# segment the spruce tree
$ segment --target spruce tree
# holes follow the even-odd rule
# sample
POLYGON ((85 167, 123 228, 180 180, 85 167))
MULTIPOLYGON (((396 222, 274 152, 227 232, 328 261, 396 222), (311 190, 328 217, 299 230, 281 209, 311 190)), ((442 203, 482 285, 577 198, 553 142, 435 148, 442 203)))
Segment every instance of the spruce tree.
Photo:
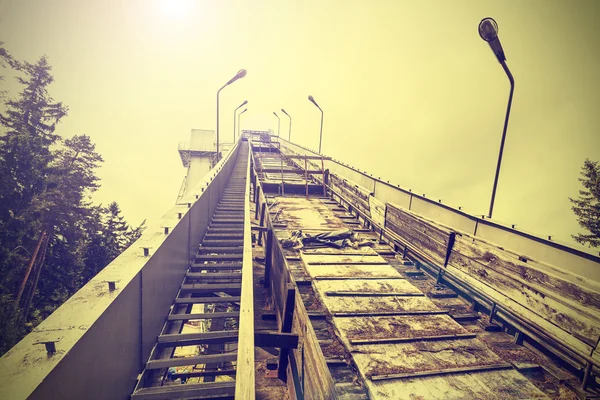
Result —
POLYGON ((589 234, 579 234, 571 236, 579 243, 593 247, 600 247, 600 162, 596 162, 586 159, 582 168, 580 181, 585 189, 579 191, 579 196, 577 199, 569 198, 573 205, 572 209, 576 215, 580 226, 589 232, 589 234))

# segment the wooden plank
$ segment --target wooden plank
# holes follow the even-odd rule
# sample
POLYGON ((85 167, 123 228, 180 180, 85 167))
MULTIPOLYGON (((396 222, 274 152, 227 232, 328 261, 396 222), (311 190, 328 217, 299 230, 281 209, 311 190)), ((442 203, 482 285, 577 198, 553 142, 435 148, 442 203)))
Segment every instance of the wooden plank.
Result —
POLYGON ((558 326, 589 344, 593 346, 600 335, 600 306, 595 301, 600 302, 600 293, 595 293, 530 267, 525 263, 515 260, 510 260, 503 251, 489 246, 471 242, 467 238, 458 236, 456 241, 455 248, 450 257, 450 264, 471 276, 483 282, 537 314, 551 321, 558 326), (574 293, 582 297, 578 301, 574 301, 574 293))
POLYGON ((359 292, 353 291, 355 292, 349 291, 328 291, 324 293, 327 296, 347 296, 370 297, 422 297, 426 296, 422 293, 410 293, 388 292, 359 292))
POLYGON ((428 236, 430 232, 426 230, 422 231, 417 231, 405 223, 400 223, 394 219, 393 213, 388 212, 386 223, 386 229, 398 235, 404 242, 408 244, 409 248, 415 248, 424 253, 439 265, 443 265, 447 249, 447 245, 438 242, 428 236))
POLYGON ((583 354, 590 354, 592 346, 576 338, 568 332, 555 325, 546 319, 532 312, 522 305, 498 291, 494 288, 454 267, 453 265, 448 265, 447 272, 476 289, 484 293, 488 296, 495 302, 521 318, 527 321, 541 331, 547 333, 583 354))
POLYGON ((360 345, 360 352, 353 353, 353 357, 358 367, 367 377, 383 375, 409 374, 451 369, 476 367, 501 364, 503 360, 491 350, 479 339, 470 339, 427 341, 418 342, 360 345))
POLYGON ((232 318, 239 318, 239 312, 213 312, 211 313, 204 313, 182 314, 170 314, 167 319, 170 321, 184 321, 202 319, 232 318))
POLYGON ((186 278, 195 279, 239 279, 243 276, 240 272, 236 272, 228 273, 230 272, 214 273, 210 273, 190 272, 186 272, 186 278))
POLYGON ((426 232, 427 235, 439 244, 447 244, 450 235, 453 231, 423 217, 413 212, 403 208, 393 203, 388 203, 388 215, 393 218, 388 219, 400 226, 410 229, 413 235, 417 232, 426 232))
POLYGON ((462 326, 451 319, 447 312, 442 313, 432 314, 432 313, 412 315, 398 315, 334 318, 334 323, 341 335, 342 339, 350 343, 352 340, 371 339, 406 338, 451 335, 459 335, 468 333, 462 326))
POLYGON ((317 276, 322 277, 334 277, 357 278, 382 277, 382 279, 389 278, 402 278, 402 276, 399 272, 389 265, 370 265, 364 264, 362 265, 308 265, 306 268, 309 274, 313 279, 317 276))
POLYGON ((273 261, 273 230, 269 229, 267 232, 267 236, 265 252, 265 262, 264 285, 265 289, 270 287, 271 272, 273 261))
POLYGON ((422 377, 436 376, 463 373, 470 373, 488 371, 506 369, 512 369, 512 365, 508 363, 499 363, 501 364, 468 367, 456 368, 452 368, 441 370, 434 370, 400 374, 389 374, 373 376, 369 377, 374 381, 377 381, 395 379, 408 379, 422 377))
POLYGON ((340 276, 322 275, 312 277, 314 280, 339 281, 367 280, 374 280, 379 281, 377 280, 387 279, 404 280, 405 278, 400 276, 396 277, 384 276, 354 276, 346 277, 340 276))
POLYGON ((353 339, 348 342, 353 345, 381 344, 392 343, 402 343, 417 342, 426 341, 447 340, 470 339, 478 337, 473 333, 465 333, 463 334, 446 335, 428 336, 420 336, 397 338, 364 339, 353 339))
POLYGON ((163 347, 167 346, 178 345, 178 346, 189 345, 192 341, 196 344, 233 342, 237 341, 239 334, 237 330, 232 330, 230 331, 215 331, 196 333, 163 334, 158 336, 157 343, 163 347))
POLYGON ((253 268, 252 249, 251 228, 250 205, 249 201, 250 195, 250 157, 247 159, 244 202, 244 243, 241 292, 238 348, 236 358, 236 370, 237 368, 235 392, 237 399, 244 400, 253 400, 255 397, 255 368, 254 357, 255 353, 254 336, 254 303, 253 280, 253 268))
POLYGON ((384 294, 397 293, 404 293, 416 295, 424 295, 421 291, 405 279, 396 279, 384 278, 375 280, 367 279, 355 279, 331 280, 319 282, 318 287, 320 293, 335 292, 342 292, 361 293, 380 293, 384 294))
MULTIPOLYGON (((296 290, 294 286, 289 283, 286 292, 287 294, 282 318, 280 331, 283 333, 291 333, 294 313, 296 294, 296 290)), ((287 381, 287 370, 289 351, 287 348, 283 348, 280 352, 278 371, 278 378, 285 382, 287 381)))
POLYGON ((210 354, 192 357, 183 357, 160 360, 151 360, 146 363, 146 370, 160 369, 165 368, 180 366, 196 365, 201 364, 215 363, 236 361, 237 357, 237 353, 227 353, 225 354, 210 354))
POLYGON ((381 312, 377 311, 373 312, 333 312, 332 315, 339 318, 346 317, 359 317, 382 316, 402 316, 425 315, 437 315, 448 314, 449 310, 413 310, 409 311, 389 311, 381 312))
POLYGON ((220 297, 217 296, 213 297, 206 297, 184 298, 175 298, 175 304, 194 304, 227 303, 233 303, 241 301, 239 296, 224 296, 220 297))
POLYGON ((186 292, 190 292, 200 294, 215 293, 219 292, 230 293, 239 293, 241 289, 242 283, 211 283, 207 284, 203 283, 201 284, 182 284, 180 290, 182 293, 186 292))

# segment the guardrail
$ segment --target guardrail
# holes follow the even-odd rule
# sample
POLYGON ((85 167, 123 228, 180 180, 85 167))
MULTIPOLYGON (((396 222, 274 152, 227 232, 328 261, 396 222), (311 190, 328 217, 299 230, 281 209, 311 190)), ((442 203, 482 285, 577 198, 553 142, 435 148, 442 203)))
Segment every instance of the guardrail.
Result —
POLYGON ((249 150, 246 174, 246 183, 244 207, 244 222, 242 276, 241 295, 239 321, 238 349, 236 367, 236 379, 235 400, 251 400, 255 399, 255 373, 254 356, 255 352, 254 343, 254 305, 253 282, 253 263, 251 229, 250 194, 250 172, 251 168, 250 147, 248 144, 249 150))
POLYGON ((184 197, 154 225, 146 229, 141 237, 0 359, 0 399, 45 399, 58 397, 72 399, 129 399, 132 391, 161 329, 184 276, 216 208, 234 166, 239 146, 239 144, 211 170, 188 195, 184 197))
MULTIPOLYGON (((392 203, 451 228, 492 242, 533 259, 561 267, 577 275, 600 282, 600 257, 567 245, 512 228, 479 216, 469 214, 464 211, 452 207, 373 177, 339 161, 333 160, 325 160, 325 167, 329 172, 349 181, 363 188, 382 203, 392 203)), ((279 137, 283 151, 291 152, 301 155, 319 155, 317 153, 279 137)))
MULTIPOLYGON (((290 395, 292 399, 335 399, 334 384, 322 351, 286 259, 284 251, 274 234, 273 223, 269 213, 268 203, 258 177, 253 168, 252 179, 256 209, 255 219, 259 219, 259 244, 265 241, 265 288, 269 289, 273 299, 278 323, 282 333, 295 333, 301 338, 297 349, 281 349, 278 374, 279 378, 287 382, 290 395)), ((255 165, 252 157, 252 165, 255 165)))

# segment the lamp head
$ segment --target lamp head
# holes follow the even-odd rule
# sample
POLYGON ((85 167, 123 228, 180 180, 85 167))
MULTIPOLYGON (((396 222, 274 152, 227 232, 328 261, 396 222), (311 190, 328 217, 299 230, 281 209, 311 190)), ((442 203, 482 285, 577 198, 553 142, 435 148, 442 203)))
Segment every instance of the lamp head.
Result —
POLYGON ((233 83, 237 80, 242 78, 246 76, 247 72, 245 69, 240 69, 237 74, 226 83, 226 85, 229 85, 233 83))
POLYGON ((246 100, 239 106, 243 106, 247 104, 249 102, 246 100))
POLYGON ((277 114, 275 113, 277 112, 273 112, 274 115, 278 118, 279 118, 277 114))
POLYGON ((246 112, 248 109, 247 108, 243 110, 240 114, 240 115, 246 112))
POLYGON ((480 37, 489 44, 497 58, 500 63, 502 63, 507 60, 498 36, 498 26, 496 22, 493 18, 487 17, 482 20, 479 25, 478 29, 480 37))
POLYGON ((479 34, 482 39, 487 42, 491 42, 498 37, 498 26, 496 22, 493 18, 489 17, 482 19, 480 23, 478 28, 479 34))
POLYGON ((282 108, 281 111, 289 117, 291 118, 287 112, 282 108))
POLYGON ((316 107, 320 109, 320 107, 317 103, 312 95, 309 95, 308 98, 309 101, 313 103, 316 107))

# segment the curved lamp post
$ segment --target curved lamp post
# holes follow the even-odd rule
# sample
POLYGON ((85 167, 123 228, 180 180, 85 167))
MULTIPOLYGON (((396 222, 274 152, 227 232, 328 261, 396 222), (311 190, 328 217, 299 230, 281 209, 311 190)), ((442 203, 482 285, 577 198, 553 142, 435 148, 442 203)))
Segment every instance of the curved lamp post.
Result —
POLYGON ((323 118, 324 114, 323 111, 314 99, 313 96, 309 95, 308 98, 308 100, 314 104, 321 112, 321 118, 320 131, 319 148, 318 152, 321 153, 322 135, 323 122, 323 118))
POLYGON ((510 113, 514 89, 514 79, 506 63, 506 58, 498 36, 498 26, 495 20, 489 17, 483 19, 480 23, 478 28, 479 34, 484 41, 488 42, 490 46, 504 70, 509 80, 511 86, 507 108, 501 142, 498 159, 492 194, 489 212, 489 218, 492 217, 493 208, 501 164, 506 134, 510 113))
POLYGON ((237 110, 248 103, 248 102, 246 99, 244 102, 237 107, 234 111, 234 124, 233 137, 233 141, 235 144, 236 132, 236 116, 237 110))
POLYGON ((238 115, 238 138, 240 135, 240 116, 248 110, 247 108, 245 109, 241 112, 238 115))
POLYGON ((246 76, 247 72, 245 69, 240 69, 238 73, 217 91, 217 112, 216 135, 216 143, 217 163, 220 159, 219 146, 219 94, 225 87, 246 76))
POLYGON ((290 115, 282 108, 281 111, 290 118, 289 129, 288 141, 291 141, 291 131, 292 119, 290 115))
POLYGON ((273 112, 274 116, 275 115, 278 120, 278 128, 277 132, 278 132, 277 136, 279 137, 280 131, 280 117, 275 113, 277 112, 273 112))

